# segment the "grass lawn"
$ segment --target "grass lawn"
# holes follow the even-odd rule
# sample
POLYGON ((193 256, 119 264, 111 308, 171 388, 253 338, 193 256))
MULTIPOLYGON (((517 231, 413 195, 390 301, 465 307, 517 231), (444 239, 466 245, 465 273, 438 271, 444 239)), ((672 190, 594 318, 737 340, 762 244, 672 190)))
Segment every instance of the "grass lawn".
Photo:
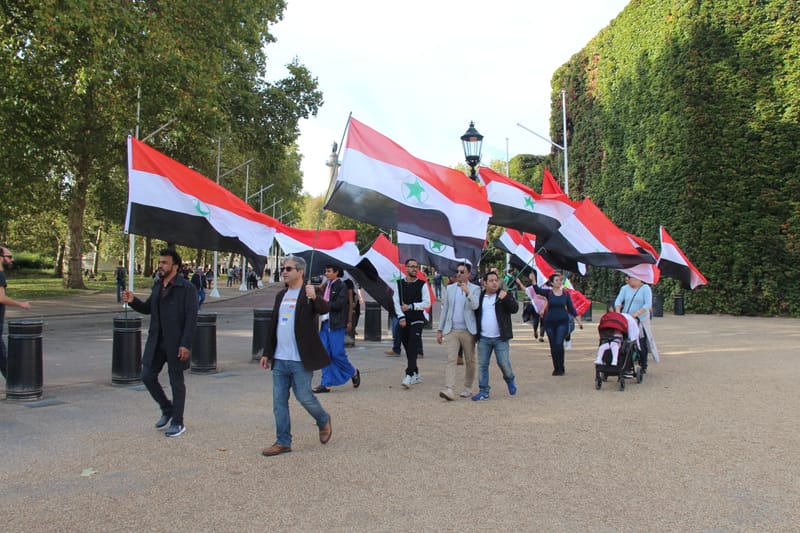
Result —
MULTIPOLYGON (((10 270, 6 272, 8 286, 6 291, 8 296, 16 300, 25 300, 85 294, 90 294, 98 291, 102 292, 115 293, 116 285, 112 274, 106 274, 107 280, 101 281, 99 277, 91 281, 84 279, 87 290, 65 289, 60 278, 53 277, 52 272, 40 271, 10 270)), ((147 289, 152 286, 152 278, 140 276, 136 276, 134 281, 136 290, 147 289)))

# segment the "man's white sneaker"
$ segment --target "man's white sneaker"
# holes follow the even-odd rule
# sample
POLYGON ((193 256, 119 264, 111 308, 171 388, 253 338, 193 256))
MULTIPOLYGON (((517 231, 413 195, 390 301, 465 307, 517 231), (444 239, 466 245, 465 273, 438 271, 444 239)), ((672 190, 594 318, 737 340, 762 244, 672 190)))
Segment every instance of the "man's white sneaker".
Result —
POLYGON ((404 388, 409 389, 412 383, 412 376, 406 374, 401 384, 404 388))
POLYGON ((422 382, 421 378, 419 374, 420 373, 416 373, 411 376, 411 384, 414 385, 421 384, 422 382))
POLYGON ((468 398, 472 396, 472 394, 471 389, 465 388, 464 389, 460 394, 460 397, 463 398, 468 398))
POLYGON ((451 388, 445 388, 440 391, 439 396, 444 399, 448 401, 452 401, 455 400, 455 396, 451 388))

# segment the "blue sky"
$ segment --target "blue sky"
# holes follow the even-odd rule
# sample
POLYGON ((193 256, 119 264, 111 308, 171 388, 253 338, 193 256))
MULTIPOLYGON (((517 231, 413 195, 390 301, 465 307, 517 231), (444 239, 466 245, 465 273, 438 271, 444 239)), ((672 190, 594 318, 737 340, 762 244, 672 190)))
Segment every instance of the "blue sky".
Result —
POLYGON ((460 138, 472 121, 484 137, 483 162, 523 153, 545 154, 550 152, 549 144, 517 126, 518 122, 543 135, 549 136, 551 80, 553 73, 623 10, 629 0, 562 0, 557 2, 498 0, 492 2, 440 0, 410 0, 396 4, 372 0, 339 0, 331 3, 314 0, 289 0, 284 19, 271 29, 278 42, 267 46, 270 79, 285 76, 283 66, 295 56, 317 77, 325 102, 317 116, 301 122, 300 152, 303 156, 304 190, 314 196, 326 192, 330 173, 325 164, 333 141, 340 142, 350 111, 355 118, 386 135, 417 157, 450 167, 464 159, 460 138))

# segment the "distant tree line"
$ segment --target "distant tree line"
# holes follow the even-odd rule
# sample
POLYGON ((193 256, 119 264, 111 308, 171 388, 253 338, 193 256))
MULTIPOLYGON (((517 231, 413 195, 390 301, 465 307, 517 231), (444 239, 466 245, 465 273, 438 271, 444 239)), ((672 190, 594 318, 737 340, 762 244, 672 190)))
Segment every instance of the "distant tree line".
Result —
MULTIPOLYGON (((161 151, 213 179, 216 173, 218 138, 222 147, 220 160, 223 172, 253 158, 250 168, 250 193, 267 183, 274 183, 269 196, 283 199, 286 210, 300 204, 302 183, 296 146, 299 119, 315 115, 323 100, 314 76, 295 59, 279 80, 268 67, 265 46, 274 41, 269 27, 281 19, 285 4, 283 0, 243 0, 235 2, 77 0, 70 2, 43 0, 4 2, 0 6, 0 146, 0 238, 20 249, 54 254, 67 287, 82 288, 81 257, 88 248, 99 249, 112 240, 119 258, 125 243, 121 233, 127 198, 126 136, 139 130, 141 138, 156 132, 147 142, 161 151)), ((225 177, 222 185, 243 197, 244 170, 225 177)))

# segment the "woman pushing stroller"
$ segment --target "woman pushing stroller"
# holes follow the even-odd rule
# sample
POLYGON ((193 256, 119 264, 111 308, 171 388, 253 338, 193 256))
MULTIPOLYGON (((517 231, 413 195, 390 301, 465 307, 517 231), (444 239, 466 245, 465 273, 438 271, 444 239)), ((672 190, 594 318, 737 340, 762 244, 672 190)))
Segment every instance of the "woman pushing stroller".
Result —
POLYGON ((547 310, 544 317, 544 328, 548 337, 554 369, 552 375, 561 376, 565 375, 564 358, 564 342, 570 330, 570 317, 573 317, 579 328, 583 330, 583 325, 580 317, 576 311, 569 293, 563 287, 563 276, 559 273, 554 273, 548 279, 547 287, 540 287, 534 283, 531 286, 536 294, 543 296, 547 299, 547 310))
POLYGON ((622 286, 615 300, 615 311, 631 315, 638 320, 640 329, 640 343, 641 347, 640 358, 641 369, 646 372, 648 351, 652 354, 657 363, 659 359, 658 350, 652 333, 650 319, 650 312, 652 305, 652 292, 649 286, 642 281, 629 275, 625 275, 626 285, 622 286))

